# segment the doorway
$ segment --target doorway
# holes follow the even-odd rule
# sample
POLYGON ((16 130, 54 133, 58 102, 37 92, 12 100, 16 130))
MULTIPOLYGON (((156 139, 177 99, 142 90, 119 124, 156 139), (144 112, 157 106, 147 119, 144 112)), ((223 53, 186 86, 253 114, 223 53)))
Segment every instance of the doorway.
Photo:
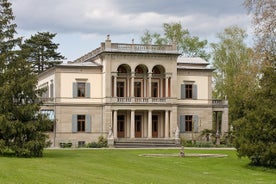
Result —
POLYGON ((141 138, 142 137, 142 133, 141 131, 142 127, 141 129, 142 123, 142 116, 140 115, 135 115, 135 137, 141 138))
POLYGON ((122 138, 125 137, 125 116, 123 115, 118 115, 117 120, 117 134, 118 138, 122 138))
POLYGON ((153 138, 157 138, 158 136, 158 115, 153 115, 152 118, 152 136, 153 138))

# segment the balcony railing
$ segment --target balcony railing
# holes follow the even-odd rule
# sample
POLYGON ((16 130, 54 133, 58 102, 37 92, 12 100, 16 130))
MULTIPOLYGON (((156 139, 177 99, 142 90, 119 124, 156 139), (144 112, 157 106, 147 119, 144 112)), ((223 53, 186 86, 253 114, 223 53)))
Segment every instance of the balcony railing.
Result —
POLYGON ((213 105, 227 105, 228 103, 228 101, 224 100, 213 99, 212 102, 213 105))
POLYGON ((151 97, 153 98, 145 97, 114 97, 112 101, 112 103, 138 103, 142 104, 149 103, 168 103, 170 101, 169 98, 159 98, 153 97, 155 98, 151 97))
POLYGON ((94 50, 79 58, 72 62, 83 62, 89 59, 90 58, 92 58, 105 51, 120 52, 129 52, 148 53, 146 52, 155 53, 171 53, 178 54, 178 52, 175 44, 171 45, 155 45, 141 44, 137 44, 131 43, 133 44, 115 43, 111 43, 107 44, 107 42, 103 42, 100 47, 94 50))

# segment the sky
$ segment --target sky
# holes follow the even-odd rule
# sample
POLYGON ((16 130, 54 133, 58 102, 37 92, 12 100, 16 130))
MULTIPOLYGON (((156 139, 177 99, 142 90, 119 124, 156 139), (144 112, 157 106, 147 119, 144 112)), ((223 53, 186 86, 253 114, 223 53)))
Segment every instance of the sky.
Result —
POLYGON ((221 32, 226 28, 230 26, 236 25, 246 30, 250 38, 251 32, 251 20, 242 4, 244 0, 10 0, 15 18, 18 36, 22 36, 26 39, 38 32, 42 32, 46 31, 57 34, 53 41, 59 44, 59 52, 67 58, 66 61, 72 61, 93 50, 100 46, 100 43, 105 41, 107 35, 109 34, 112 42, 117 43, 130 43, 133 38, 135 43, 140 43, 140 39, 146 29, 152 32, 163 33, 162 23, 181 23, 184 29, 188 29, 191 35, 198 36, 201 40, 206 39, 210 42, 217 42, 216 35, 221 32))

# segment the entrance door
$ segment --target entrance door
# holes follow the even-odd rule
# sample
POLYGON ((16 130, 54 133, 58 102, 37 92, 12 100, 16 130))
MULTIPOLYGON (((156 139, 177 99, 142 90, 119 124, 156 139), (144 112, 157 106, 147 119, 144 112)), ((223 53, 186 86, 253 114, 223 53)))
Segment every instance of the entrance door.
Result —
POLYGON ((141 119, 142 121, 142 116, 140 115, 135 115, 135 137, 141 138, 141 128, 142 122, 141 119))
POLYGON ((125 116, 123 115, 118 115, 117 120, 117 134, 118 138, 122 138, 125 137, 125 130, 124 132, 125 126, 125 116))
POLYGON ((153 115, 152 118, 152 136, 153 138, 157 138, 158 136, 158 115, 153 115))

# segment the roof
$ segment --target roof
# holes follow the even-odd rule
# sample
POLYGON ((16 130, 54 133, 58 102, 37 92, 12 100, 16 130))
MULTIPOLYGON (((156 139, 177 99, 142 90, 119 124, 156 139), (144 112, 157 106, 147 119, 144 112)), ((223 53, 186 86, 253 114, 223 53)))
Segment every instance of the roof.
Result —
POLYGON ((182 64, 198 64, 209 65, 209 63, 205 60, 199 57, 179 57, 178 56, 177 63, 182 64))
POLYGON ((90 67, 88 66, 92 67, 96 67, 103 66, 99 64, 94 62, 88 61, 90 62, 86 62, 72 63, 74 62, 70 63, 71 62, 67 63, 58 65, 58 66, 71 67, 80 67, 85 66, 90 67))

